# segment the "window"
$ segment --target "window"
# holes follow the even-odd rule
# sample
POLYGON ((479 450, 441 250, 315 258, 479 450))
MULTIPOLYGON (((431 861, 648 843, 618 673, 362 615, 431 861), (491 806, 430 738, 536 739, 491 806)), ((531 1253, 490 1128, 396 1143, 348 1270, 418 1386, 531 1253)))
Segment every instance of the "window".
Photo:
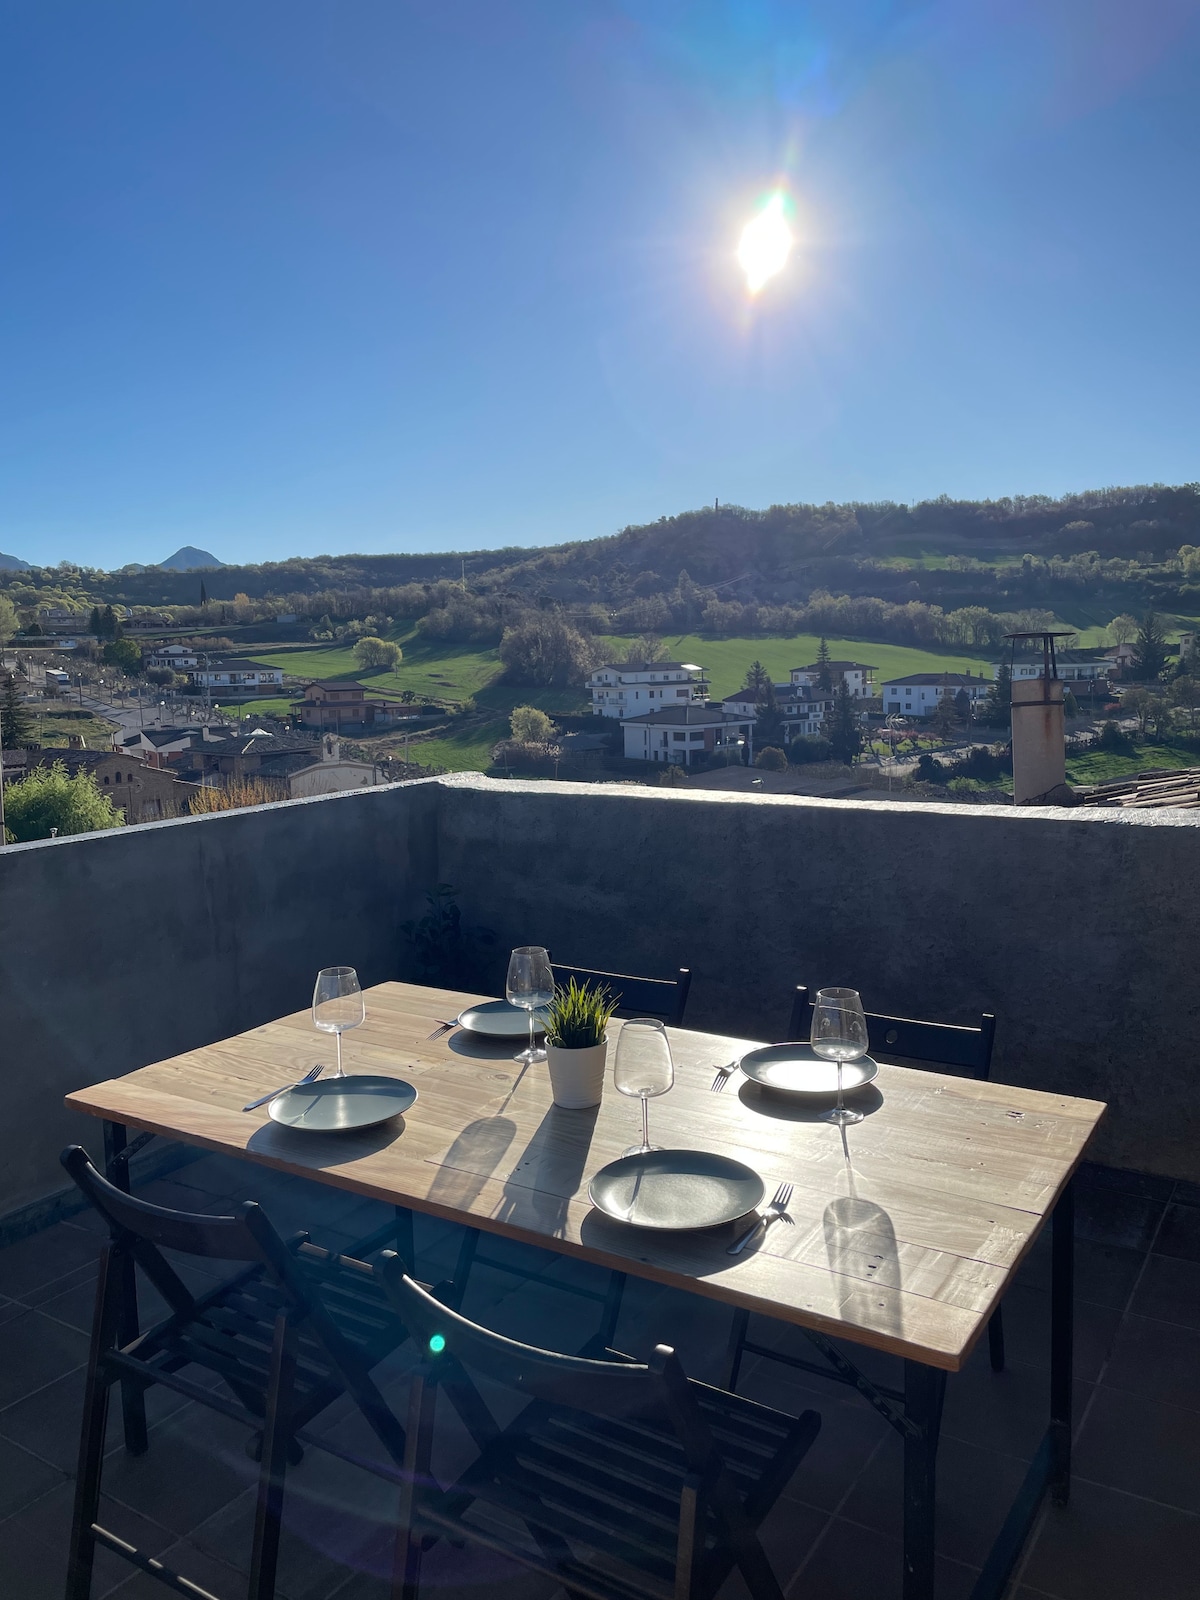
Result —
POLYGON ((684 742, 687 736, 681 732, 676 732, 671 736, 675 742, 684 742))
POLYGON ((703 742, 704 736, 703 732, 694 732, 689 735, 691 742, 703 742))

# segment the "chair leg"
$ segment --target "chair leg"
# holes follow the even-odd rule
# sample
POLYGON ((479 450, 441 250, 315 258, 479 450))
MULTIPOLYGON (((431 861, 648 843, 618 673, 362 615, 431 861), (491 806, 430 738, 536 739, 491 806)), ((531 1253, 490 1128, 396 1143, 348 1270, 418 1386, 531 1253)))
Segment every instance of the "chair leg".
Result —
POLYGON ((392 1600, 419 1600, 422 1538, 417 1526, 416 1503, 420 1485, 428 1479, 431 1463, 436 1389, 422 1370, 414 1376, 410 1393, 393 1571, 392 1600))
POLYGON ((98 1517, 110 1384, 101 1369, 103 1358, 116 1342, 116 1329, 120 1311, 120 1262, 113 1262, 111 1248, 106 1247, 101 1256, 86 1382, 72 1523, 69 1544, 65 1600, 90 1600, 95 1547, 92 1528, 98 1517))
POLYGON ((1002 1372, 1005 1368, 1005 1348, 1002 1312, 1002 1307, 998 1305, 988 1322, 988 1335, 990 1364, 993 1372, 1002 1372))
POLYGON ((748 1331, 749 1313, 744 1310, 736 1310, 733 1317, 727 1349, 725 1373, 723 1387, 730 1393, 735 1392, 745 1343, 748 1331))
POLYGON ((265 1418, 247 1600, 273 1600, 281 1530, 284 1488, 291 1429, 292 1397, 295 1372, 295 1336, 289 1315, 285 1310, 276 1320, 265 1418))
POLYGON ((674 1600, 693 1600, 701 1563, 705 1550, 704 1512, 701 1496, 702 1485, 700 1477, 691 1472, 685 1479, 682 1487, 675 1573, 674 1600))

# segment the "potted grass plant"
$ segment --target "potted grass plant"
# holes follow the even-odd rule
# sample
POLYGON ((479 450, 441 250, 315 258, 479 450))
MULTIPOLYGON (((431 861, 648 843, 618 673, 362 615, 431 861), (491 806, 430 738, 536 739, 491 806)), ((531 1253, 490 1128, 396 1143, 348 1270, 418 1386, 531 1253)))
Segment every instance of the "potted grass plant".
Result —
POLYGON ((572 977, 566 987, 558 986, 546 1011, 546 1053, 554 1103, 562 1108, 581 1109, 599 1105, 602 1096, 607 1045, 607 1027, 617 1004, 605 986, 579 982, 572 977))

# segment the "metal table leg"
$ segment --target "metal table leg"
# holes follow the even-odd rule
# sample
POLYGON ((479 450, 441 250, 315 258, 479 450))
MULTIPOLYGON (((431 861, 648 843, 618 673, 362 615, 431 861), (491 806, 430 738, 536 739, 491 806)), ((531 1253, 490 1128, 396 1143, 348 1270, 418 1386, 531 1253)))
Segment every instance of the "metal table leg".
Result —
POLYGON ((1064 1507, 1069 1501, 1071 1466, 1073 1361, 1074 1228, 1074 1183, 1065 1188, 1056 1205, 1052 1218, 1051 1351, 1051 1396, 1050 1415, 1051 1463, 1049 1481, 1053 1502, 1064 1507))
POLYGON ((903 1600, 932 1600, 934 1587, 936 1462, 946 1378, 945 1372, 907 1359, 904 1364, 904 1477, 903 1600))
MULTIPOLYGON (((144 1389, 133 1381, 123 1380, 121 1384, 123 1426, 126 1449, 134 1454, 144 1453, 148 1447, 148 1440, 144 1389)), ((135 1339, 140 1331, 134 1261, 123 1251, 117 1259, 116 1268, 121 1277, 118 1343, 124 1346, 135 1339)), ((105 1120, 103 1128, 106 1177, 126 1195, 130 1192, 129 1168, 126 1153, 128 1139, 126 1125, 105 1120)))

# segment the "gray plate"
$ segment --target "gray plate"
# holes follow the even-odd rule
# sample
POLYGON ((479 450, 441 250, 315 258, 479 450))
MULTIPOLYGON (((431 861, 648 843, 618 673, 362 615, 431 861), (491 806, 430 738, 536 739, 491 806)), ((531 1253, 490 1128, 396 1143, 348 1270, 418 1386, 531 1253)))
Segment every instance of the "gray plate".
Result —
POLYGON ((268 1108, 271 1118, 282 1125, 309 1131, 348 1131, 372 1127, 408 1110, 417 1100, 417 1088, 405 1081, 381 1075, 348 1075, 340 1079, 331 1078, 288 1090, 271 1101, 268 1108))
POLYGON ((745 1164, 711 1152, 691 1150, 662 1150, 622 1157, 596 1172, 589 1187, 589 1200, 600 1211, 623 1222, 657 1230, 680 1231, 714 1227, 743 1217, 761 1203, 766 1189, 761 1178, 745 1164))
MULTIPOLYGON (((459 1026, 471 1032, 486 1036, 507 1039, 527 1038, 529 1030, 529 1013, 503 1000, 495 1000, 468 1008, 459 1014, 457 1021, 459 1026)), ((534 1013, 536 1033, 545 1032, 545 1012, 540 1010, 534 1013)))
MULTIPOLYGON (((837 1093, 837 1064, 818 1057, 808 1043, 770 1045, 750 1052, 738 1064, 747 1078, 769 1089, 810 1096, 827 1097, 837 1093)), ((864 1056, 843 1064, 843 1091, 848 1092, 863 1087, 877 1076, 878 1065, 871 1057, 864 1056)))

